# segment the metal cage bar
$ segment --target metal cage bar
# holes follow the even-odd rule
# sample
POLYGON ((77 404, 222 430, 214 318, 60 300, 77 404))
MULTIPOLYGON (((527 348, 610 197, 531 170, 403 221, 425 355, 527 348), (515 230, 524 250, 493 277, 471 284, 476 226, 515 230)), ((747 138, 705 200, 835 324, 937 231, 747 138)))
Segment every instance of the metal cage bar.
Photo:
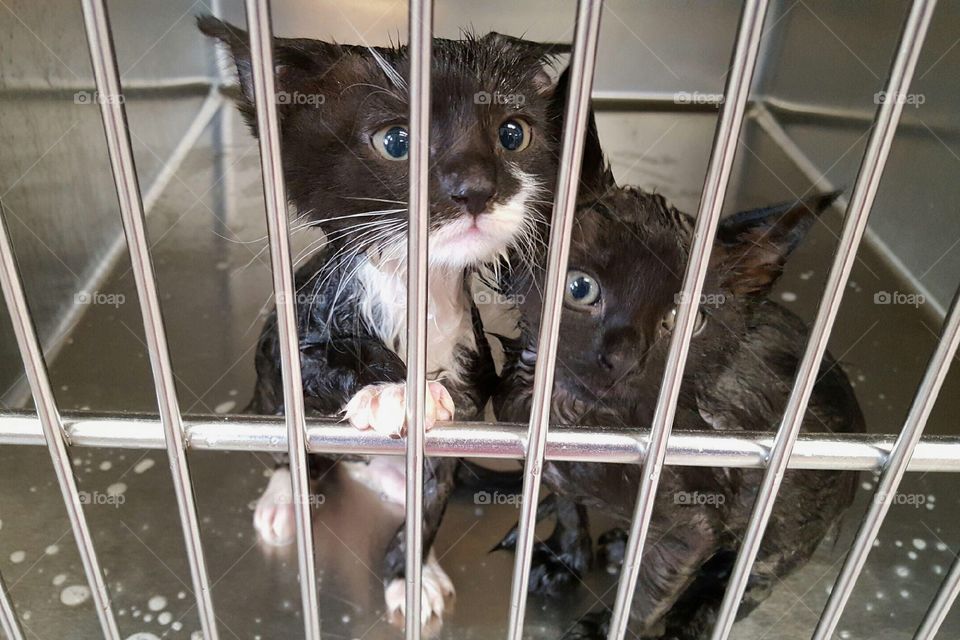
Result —
POLYGON ((958 556, 934 600, 913 640, 934 640, 942 624, 946 618, 953 604, 960 593, 960 556, 958 556))
POLYGON ((24 635, 18 619, 8 590, 1 574, 0 576, 0 627, 8 640, 24 640, 24 635))
POLYGON ((16 260, 10 241, 3 208, 0 202, 0 282, 36 408, 37 417, 41 425, 87 579, 90 586, 95 607, 106 640, 121 640, 111 605, 108 591, 83 509, 67 448, 67 440, 46 367, 42 350, 30 312, 16 260))
POLYGON ((958 291, 951 311, 944 325, 939 343, 929 363, 912 404, 903 428, 885 466, 868 510, 861 522, 858 532, 831 592, 813 637, 816 640, 822 640, 832 637, 838 623, 890 507, 915 447, 921 436, 928 418, 934 407, 944 380, 960 342, 960 291, 958 291))
POLYGON ((408 640, 419 640, 421 635, 421 607, 422 595, 424 438, 427 383, 427 306, 429 196, 430 91, 433 0, 409 0, 409 45, 410 63, 409 92, 409 161, 407 285, 406 416, 407 431, 406 454, 406 481, 405 636, 408 640))
POLYGON ((652 426, 649 449, 646 456, 608 636, 610 640, 623 640, 627 631, 633 596, 639 578, 643 551, 653 511, 657 488, 667 452, 667 444, 674 421, 687 358, 695 327, 702 289, 710 263, 713 241, 722 211, 761 41, 764 20, 769 4, 768 0, 748 0, 743 6, 723 102, 699 207, 693 241, 678 307, 678 311, 652 426))
POLYGON ((269 0, 246 0, 246 14, 251 44, 251 62, 263 183, 280 349, 285 415, 297 538, 299 575, 306 640, 319 640, 321 632, 309 493, 305 425, 305 411, 301 376, 295 288, 287 215, 287 198, 283 173, 279 124, 275 94, 274 61, 269 0))
MULTIPOLYGON (((672 432, 669 438, 666 465, 674 466, 721 467, 752 469, 765 469, 767 454, 774 440, 771 433, 672 432)), ((197 450, 280 452, 287 451, 287 432, 282 416, 207 417, 185 415, 184 424, 188 448, 197 450)), ((824 437, 818 434, 801 434, 789 460, 789 469, 824 470, 881 471, 895 443, 895 435, 851 434, 824 437)), ((634 464, 644 461, 649 432, 640 428, 615 432, 553 426, 548 433, 544 459, 621 464, 634 464)), ((452 423, 425 436, 425 454, 438 457, 479 457, 505 459, 524 459, 528 426, 494 423, 452 423)), ((105 415, 86 412, 65 414, 62 420, 70 447, 100 447, 138 449, 163 449, 165 444, 162 426, 155 416, 105 415)), ((310 418, 307 430, 307 451, 312 453, 374 455, 404 455, 404 443, 372 431, 360 431, 330 419, 310 418)), ((920 441, 909 463, 909 472, 960 472, 960 436, 929 436, 920 441)), ((0 445, 44 445, 43 431, 35 414, 0 414, 0 445)))
POLYGON ((145 214, 130 137, 106 4, 104 0, 83 0, 83 13, 110 161, 142 314, 145 337, 155 385, 160 418, 164 428, 168 461, 173 481, 201 627, 206 638, 218 640, 218 634, 207 565, 201 541, 196 502, 184 444, 182 421, 166 334, 145 227, 145 214))
MULTIPOLYGON (((852 193, 837 251, 808 341, 758 494, 743 543, 732 572, 713 634, 713 640, 724 640, 729 636, 781 484, 796 439, 799 433, 844 292, 880 181, 902 110, 904 100, 884 101, 878 108, 875 122, 852 193)), ((903 96, 908 89, 936 2, 932 0, 915 0, 905 24, 886 88, 889 96, 903 96)))
POLYGON ((565 276, 587 126, 603 0, 578 0, 575 30, 569 70, 569 81, 557 185, 553 211, 547 260, 545 287, 538 346, 541 355, 535 368, 531 410, 524 468, 524 476, 519 529, 513 573, 509 623, 507 637, 514 640, 522 638, 535 529, 537 505, 551 410, 552 390, 556 363, 565 276))

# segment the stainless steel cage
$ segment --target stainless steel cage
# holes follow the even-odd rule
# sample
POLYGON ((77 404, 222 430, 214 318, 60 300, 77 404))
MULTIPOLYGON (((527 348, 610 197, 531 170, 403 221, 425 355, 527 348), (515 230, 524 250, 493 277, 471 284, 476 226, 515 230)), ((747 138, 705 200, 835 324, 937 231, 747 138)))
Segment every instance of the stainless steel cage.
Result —
MULTIPOLYGON (((671 433, 685 364, 696 321, 696 306, 681 303, 652 428, 625 435, 587 430, 550 432, 549 418, 563 289, 577 185, 603 5, 602 0, 578 0, 569 96, 549 247, 548 268, 532 414, 528 428, 489 424, 455 424, 425 436, 423 429, 426 373, 427 195, 432 1, 410 0, 410 228, 408 252, 408 374, 407 417, 411 428, 405 444, 329 421, 305 418, 300 378, 293 275, 274 86, 269 0, 246 0, 274 289, 281 340, 286 419, 253 418, 222 421, 184 417, 179 405, 144 222, 144 207, 138 182, 105 0, 83 0, 83 13, 112 169, 137 287, 159 407, 159 416, 62 415, 56 403, 5 223, 0 224, 0 280, 37 410, 36 414, 0 415, 0 443, 48 447, 105 638, 120 639, 103 573, 81 503, 68 452, 71 447, 120 447, 166 449, 204 637, 219 638, 186 451, 190 449, 289 451, 296 508, 299 573, 305 638, 322 638, 312 538, 306 455, 310 452, 405 455, 407 463, 407 638, 420 638, 422 469, 424 455, 516 458, 525 461, 519 542, 513 577, 508 638, 522 638, 541 469, 546 459, 642 464, 644 469, 609 638, 625 638, 631 597, 637 581, 660 473, 664 465, 719 466, 765 469, 763 483, 712 638, 727 639, 786 469, 880 470, 881 478, 813 637, 831 638, 905 471, 960 471, 960 439, 920 437, 960 343, 960 303, 954 300, 900 436, 808 437, 799 432, 903 109, 903 100, 881 102, 849 201, 839 246, 777 436, 671 433)), ((695 238, 680 300, 699 300, 744 118, 769 0, 745 0, 699 208, 695 238)), ((913 0, 886 83, 887 95, 906 96, 937 1, 913 0)), ((960 559, 951 568, 915 637, 933 639, 960 591, 960 559)), ((8 639, 26 638, 0 578, 0 622, 8 639)))

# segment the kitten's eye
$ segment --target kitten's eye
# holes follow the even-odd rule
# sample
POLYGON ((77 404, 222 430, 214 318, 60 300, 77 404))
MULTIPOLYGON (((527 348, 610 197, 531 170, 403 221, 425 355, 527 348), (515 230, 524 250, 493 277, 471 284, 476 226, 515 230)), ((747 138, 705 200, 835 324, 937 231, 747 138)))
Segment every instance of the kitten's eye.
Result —
POLYGON ((502 123, 499 128, 499 140, 503 148, 513 152, 522 150, 529 146, 531 139, 531 134, 530 127, 523 119, 511 119, 502 123))
POLYGON ((566 303, 574 307, 587 308, 593 305, 598 301, 601 292, 600 287, 596 280, 587 274, 580 271, 572 270, 568 272, 567 279, 566 289, 564 298, 566 303))
MULTIPOLYGON (((676 325, 677 309, 673 308, 665 315, 661 322, 662 328, 668 333, 673 331, 676 325)), ((705 327, 707 320, 705 313, 702 311, 698 311, 697 318, 695 322, 694 332, 694 336, 699 335, 705 327)))
POLYGON ((407 128, 401 125, 390 125, 378 131, 372 138, 372 146, 380 155, 389 160, 406 160, 408 156, 409 144, 409 134, 407 128))

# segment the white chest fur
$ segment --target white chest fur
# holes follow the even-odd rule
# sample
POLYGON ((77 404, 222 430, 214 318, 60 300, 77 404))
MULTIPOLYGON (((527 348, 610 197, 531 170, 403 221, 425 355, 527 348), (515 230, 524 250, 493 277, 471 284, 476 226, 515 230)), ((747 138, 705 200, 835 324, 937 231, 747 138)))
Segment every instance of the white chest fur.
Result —
MULTIPOLYGON (((473 352, 476 348, 469 303, 464 290, 464 274, 461 270, 434 268, 429 273, 428 298, 427 357, 428 379, 461 382, 462 364, 458 357, 464 349, 473 352)), ((405 360, 407 291, 405 270, 402 265, 367 262, 357 273, 361 284, 360 307, 365 320, 379 338, 405 360)))

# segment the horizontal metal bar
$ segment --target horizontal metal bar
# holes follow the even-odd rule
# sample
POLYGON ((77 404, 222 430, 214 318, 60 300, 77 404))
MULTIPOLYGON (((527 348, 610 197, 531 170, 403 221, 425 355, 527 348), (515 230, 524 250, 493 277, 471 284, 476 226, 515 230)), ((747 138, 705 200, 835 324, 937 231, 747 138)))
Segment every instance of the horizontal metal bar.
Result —
POLYGON ((305 411, 302 384, 293 265, 290 250, 289 223, 287 216, 288 201, 284 179, 279 118, 277 104, 273 41, 269 0, 246 0, 246 12, 250 41, 251 67, 255 98, 262 177, 268 232, 281 361, 280 365, 289 444, 288 451, 295 516, 300 588, 306 640, 319 640, 321 636, 321 621, 319 609, 307 462, 305 444, 305 411))
MULTIPOLYGON (((879 105, 876 118, 851 195, 836 256, 832 264, 822 297, 780 426, 774 447, 770 454, 769 465, 763 477, 744 538, 730 577, 711 640, 725 640, 730 634, 780 488, 795 441, 801 429, 845 290, 881 179, 903 107, 902 100, 889 100, 879 105)), ((903 96, 907 93, 936 0, 915 0, 903 31, 886 86, 887 96, 903 96)))
POLYGON ((913 640, 934 640, 942 624, 946 618, 952 606, 960 593, 960 556, 958 556, 935 598, 913 640))
MULTIPOLYGON (((674 431, 669 441, 666 464, 673 466, 719 467, 762 469, 774 439, 772 433, 741 432, 733 436, 729 433, 674 431)), ((287 431, 282 417, 264 416, 214 417, 216 416, 184 416, 185 439, 188 450, 283 452, 287 451, 287 431)), ((881 471, 898 436, 853 434, 841 436, 819 436, 802 433, 790 459, 790 469, 881 471)), ((548 432, 545 457, 549 460, 634 464, 643 461, 649 430, 610 430, 554 425, 548 432)), ((527 425, 474 422, 453 422, 427 433, 424 447, 428 456, 524 459, 527 425)), ((88 448, 165 449, 162 425, 157 416, 71 412, 62 417, 70 446, 88 448)), ((312 418, 308 420, 306 449, 312 453, 372 455, 405 455, 405 443, 371 431, 359 431, 337 420, 312 418)), ((907 470, 911 472, 960 472, 960 436, 927 436, 918 444, 907 470)), ((28 413, 0 414, 0 445, 43 446, 45 441, 37 416, 28 413)))
POLYGON ((1 574, 0 574, 0 627, 8 640, 24 640, 24 635, 18 619, 6 585, 1 574))

